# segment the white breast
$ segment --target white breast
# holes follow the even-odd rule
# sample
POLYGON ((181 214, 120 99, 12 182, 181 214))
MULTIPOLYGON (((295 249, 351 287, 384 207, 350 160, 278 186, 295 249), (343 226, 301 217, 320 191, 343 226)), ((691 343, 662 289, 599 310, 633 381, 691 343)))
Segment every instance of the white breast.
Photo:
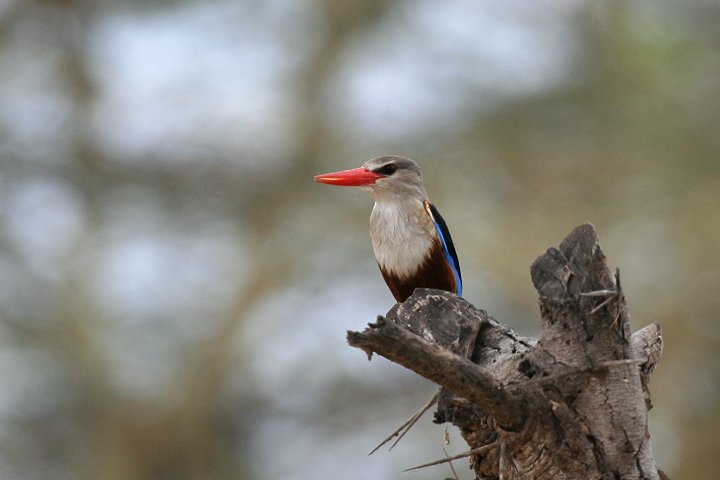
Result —
POLYGON ((390 272, 401 279, 411 276, 424 261, 429 257, 436 231, 421 202, 416 200, 410 200, 402 202, 382 202, 376 201, 370 217, 370 231, 375 256, 379 265, 385 270, 390 272))

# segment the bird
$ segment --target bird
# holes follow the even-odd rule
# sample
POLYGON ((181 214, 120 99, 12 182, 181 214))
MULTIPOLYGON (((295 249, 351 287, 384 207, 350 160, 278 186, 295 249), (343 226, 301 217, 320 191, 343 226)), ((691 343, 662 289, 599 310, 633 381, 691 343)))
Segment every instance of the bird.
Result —
POLYGON ((461 297, 463 287, 460 267, 456 250, 446 223, 438 210, 428 199, 419 165, 411 159, 395 155, 385 155, 368 161, 358 168, 314 176, 316 182, 330 185, 359 187, 373 196, 374 204, 370 216, 370 233, 374 254, 381 273, 394 298, 401 303, 408 299, 416 288, 429 288, 449 291, 461 297))

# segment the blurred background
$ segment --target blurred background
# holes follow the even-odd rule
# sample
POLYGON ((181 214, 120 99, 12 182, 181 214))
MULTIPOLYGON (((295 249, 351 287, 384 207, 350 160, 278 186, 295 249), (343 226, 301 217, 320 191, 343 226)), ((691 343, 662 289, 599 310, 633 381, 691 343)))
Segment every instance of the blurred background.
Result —
MULTIPOLYGON (((408 156, 422 164, 428 191, 449 224, 461 259, 467 299, 525 335, 538 334, 537 300, 528 275, 531 262, 581 222, 594 222, 611 266, 620 266, 634 331, 651 322, 661 322, 667 348, 652 381, 651 434, 658 465, 675 478, 712 478, 720 469, 720 213, 720 4, 715 0, 620 1, 334 0, 0 0, 0 479, 397 479, 402 469, 442 457, 444 430, 427 415, 393 452, 366 453, 432 395, 434 386, 397 366, 346 346, 345 330, 361 328, 394 305, 375 264, 366 228, 372 200, 364 192, 314 184, 312 175, 356 166, 386 152, 408 156)), ((436 479, 451 476, 447 465, 402 475, 407 478, 436 479)), ((451 427, 449 453, 463 452, 466 446, 451 427)), ((461 479, 472 478, 465 460, 455 464, 461 479)))

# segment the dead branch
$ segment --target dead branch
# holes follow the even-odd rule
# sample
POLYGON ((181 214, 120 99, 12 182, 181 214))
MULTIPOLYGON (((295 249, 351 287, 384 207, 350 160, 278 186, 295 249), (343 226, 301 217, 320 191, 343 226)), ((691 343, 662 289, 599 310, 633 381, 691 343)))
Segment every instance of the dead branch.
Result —
POLYGON ((542 329, 539 339, 522 338, 461 298, 447 292, 419 289, 405 303, 397 305, 363 332, 347 332, 350 345, 379 354, 441 385, 435 417, 436 423, 451 422, 459 427, 470 448, 468 455, 478 478, 539 479, 597 479, 612 478, 656 480, 660 478, 652 453, 646 415, 650 406, 647 382, 663 351, 659 325, 653 324, 631 335, 627 307, 619 276, 608 269, 593 226, 586 224, 575 229, 557 248, 552 247, 532 264, 531 277, 539 294, 542 329))

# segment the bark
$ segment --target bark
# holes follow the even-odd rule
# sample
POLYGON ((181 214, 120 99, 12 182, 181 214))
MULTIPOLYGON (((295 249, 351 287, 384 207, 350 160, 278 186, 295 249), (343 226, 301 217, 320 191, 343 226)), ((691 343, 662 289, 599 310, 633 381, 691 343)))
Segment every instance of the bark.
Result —
POLYGON ((363 332, 348 332, 348 343, 369 353, 377 353, 439 384, 441 389, 434 421, 455 423, 473 452, 469 461, 478 479, 658 479, 662 477, 654 462, 647 422, 650 398, 646 385, 663 349, 660 327, 654 323, 631 335, 626 305, 618 273, 610 273, 592 225, 580 225, 556 248, 552 247, 531 265, 532 280, 538 293, 542 325, 540 339, 522 338, 461 298, 444 291, 418 289, 405 303, 397 305, 363 332))

